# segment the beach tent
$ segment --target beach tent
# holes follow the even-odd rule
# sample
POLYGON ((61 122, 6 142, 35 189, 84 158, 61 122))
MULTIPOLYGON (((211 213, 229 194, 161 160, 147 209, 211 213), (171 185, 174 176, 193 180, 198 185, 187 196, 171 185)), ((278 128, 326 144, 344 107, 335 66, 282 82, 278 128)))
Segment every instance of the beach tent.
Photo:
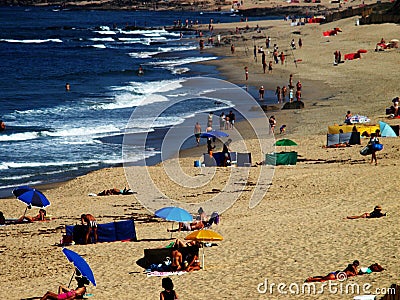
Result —
MULTIPOLYGON (((203 162, 206 167, 209 167, 222 166, 225 158, 224 153, 220 152, 214 152, 212 157, 207 153, 203 153, 203 162)), ((251 153, 244 153, 230 152, 231 159, 231 163, 234 164, 236 163, 238 167, 243 167, 247 166, 252 163, 251 157, 251 153)))
POLYGON ((382 137, 395 137, 397 136, 395 132, 390 125, 384 122, 380 121, 379 120, 380 132, 382 137))
MULTIPOLYGON (((137 239, 134 221, 132 220, 119 221, 102 224, 98 224, 97 235, 98 233, 98 242, 109 242, 129 240, 133 241, 137 241, 137 239)), ((82 225, 66 225, 66 236, 70 236, 76 244, 84 244, 84 240, 86 231, 86 226, 82 225)))
POLYGON ((352 132, 354 127, 356 128, 359 133, 360 131, 361 136, 365 135, 366 132, 369 135, 377 130, 380 130, 380 127, 377 125, 356 124, 348 125, 347 124, 339 125, 335 124, 335 125, 328 126, 328 133, 331 134, 337 134, 341 133, 340 130, 342 130, 342 133, 347 133, 352 132))
POLYGON ((349 143, 350 145, 361 144, 360 136, 360 132, 352 132, 348 133, 344 133, 332 134, 328 133, 327 136, 327 147, 337 145, 349 143))
POLYGON ((277 153, 275 152, 266 154, 265 163, 267 165, 296 165, 297 161, 298 153, 294 151, 290 151, 292 152, 281 152, 277 153))

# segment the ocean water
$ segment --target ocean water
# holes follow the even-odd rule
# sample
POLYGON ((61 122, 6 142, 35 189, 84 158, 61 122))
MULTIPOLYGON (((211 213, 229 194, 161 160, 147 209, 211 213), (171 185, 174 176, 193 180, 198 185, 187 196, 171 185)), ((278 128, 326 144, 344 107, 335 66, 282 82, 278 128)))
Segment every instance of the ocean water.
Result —
MULTIPOLYGON (((190 76, 219 76, 214 67, 196 63, 219 58, 209 54, 199 52, 194 33, 184 32, 182 39, 179 32, 168 32, 162 27, 173 25, 175 19, 189 19, 206 25, 211 18, 216 22, 236 22, 241 18, 227 13, 171 12, 79 11, 61 10, 54 8, 1 7, 0 12, 0 108, 0 117, 7 125, 6 131, 0 133, 0 197, 8 196, 10 189, 23 184, 35 185, 66 180, 93 170, 122 163, 121 142, 128 121, 135 108, 142 105, 154 105, 157 99, 143 102, 155 89, 168 84, 169 88, 180 87, 180 83, 190 76), (147 26, 146 30, 129 30, 127 26, 147 26), (143 65, 145 76, 137 76, 138 65, 143 65), (65 90, 67 81, 70 85, 70 92, 65 90)), ((133 148, 130 157, 132 163, 138 160, 144 152, 149 159, 156 158, 160 150, 155 142, 165 129, 201 112, 219 109, 214 101, 194 100, 190 103, 190 111, 184 106, 166 111, 155 123, 144 116, 139 116, 129 133, 153 132, 153 142, 143 147, 133 148)))

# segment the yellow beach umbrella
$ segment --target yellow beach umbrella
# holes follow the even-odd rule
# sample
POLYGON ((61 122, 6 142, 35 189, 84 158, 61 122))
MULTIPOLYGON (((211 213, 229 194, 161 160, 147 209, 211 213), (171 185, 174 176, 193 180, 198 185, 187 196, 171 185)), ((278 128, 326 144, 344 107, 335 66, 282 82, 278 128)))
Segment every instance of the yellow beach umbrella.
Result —
POLYGON ((205 269, 204 256, 205 258, 204 251, 205 246, 204 244, 205 242, 209 242, 222 241, 223 237, 219 234, 211 230, 205 229, 201 229, 203 230, 198 230, 191 233, 187 236, 186 235, 185 240, 190 240, 199 242, 203 243, 202 264, 202 268, 205 269))

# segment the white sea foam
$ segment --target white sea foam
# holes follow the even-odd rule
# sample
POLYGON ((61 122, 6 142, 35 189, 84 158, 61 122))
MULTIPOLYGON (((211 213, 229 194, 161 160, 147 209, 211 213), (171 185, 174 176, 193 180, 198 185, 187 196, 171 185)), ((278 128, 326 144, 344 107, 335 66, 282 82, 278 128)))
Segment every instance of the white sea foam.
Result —
POLYGON ((116 31, 106 30, 103 30, 99 31, 93 31, 96 33, 103 35, 116 35, 117 33, 116 31))
POLYGON ((155 55, 162 53, 171 52, 178 52, 192 50, 197 49, 197 47, 193 46, 180 46, 178 47, 158 47, 158 51, 146 52, 134 52, 127 54, 130 56, 134 58, 150 58, 155 55))
POLYGON ((175 59, 159 61, 146 63, 146 64, 151 65, 163 67, 171 67, 188 64, 192 63, 205 61, 217 59, 217 57, 190 57, 186 58, 180 59, 175 59))
POLYGON ((186 67, 181 67, 183 68, 171 68, 171 73, 174 74, 178 74, 178 75, 186 73, 190 71, 190 69, 186 67))
POLYGON ((0 142, 15 141, 23 141, 30 140, 38 138, 39 134, 38 132, 25 132, 23 133, 18 133, 7 135, 3 135, 5 134, 0 135, 0 142))
POLYGON ((166 97, 152 93, 160 92, 164 92, 171 91, 178 89, 183 86, 180 84, 186 80, 181 79, 179 80, 166 80, 158 81, 157 83, 153 82, 132 82, 126 86, 115 87, 111 88, 114 94, 112 102, 95 105, 95 109, 119 109, 123 108, 136 107, 142 105, 148 105, 153 103, 160 102, 169 101, 166 97), (151 94, 154 94, 150 97, 147 97, 151 94))
POLYGON ((152 40, 149 38, 118 38, 119 41, 129 44, 134 44, 136 43, 146 45, 150 45, 150 44, 152 40))
POLYGON ((116 127, 113 125, 106 125, 102 126, 98 126, 88 127, 90 126, 71 128, 69 127, 65 129, 58 130, 53 132, 47 131, 42 132, 43 136, 44 135, 55 137, 68 137, 87 136, 92 137, 90 136, 95 136, 112 133, 120 133, 120 129, 116 127))
POLYGON ((96 45, 91 45, 92 47, 101 49, 105 49, 107 47, 103 44, 94 44, 96 45))
POLYGON ((28 40, 30 39, 24 40, 6 39, 0 39, 0 41, 12 43, 43 43, 52 42, 61 43, 64 42, 60 39, 43 39, 28 40))
POLYGON ((90 38, 89 40, 97 42, 99 41, 106 42, 112 42, 116 41, 114 39, 110 37, 105 37, 107 38, 90 38))

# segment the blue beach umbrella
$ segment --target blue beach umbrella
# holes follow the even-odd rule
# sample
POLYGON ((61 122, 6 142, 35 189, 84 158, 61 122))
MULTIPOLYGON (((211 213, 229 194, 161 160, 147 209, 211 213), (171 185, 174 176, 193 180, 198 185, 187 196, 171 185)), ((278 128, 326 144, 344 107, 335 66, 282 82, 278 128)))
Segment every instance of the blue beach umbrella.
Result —
POLYGON ((210 131, 208 132, 203 133, 199 136, 202 138, 212 138, 216 137, 215 138, 227 137, 230 135, 226 133, 221 131, 210 131))
MULTIPOLYGON (((190 213, 183 209, 178 207, 165 207, 161 209, 160 209, 155 212, 155 216, 164 219, 168 221, 183 222, 190 222, 194 219, 190 213)), ((171 238, 172 238, 173 225, 172 223, 171 238)))
POLYGON ((66 248, 61 249, 69 261, 73 263, 76 269, 78 269, 81 274, 85 277, 95 286, 96 286, 96 282, 92 271, 90 267, 86 261, 77 253, 73 251, 66 248))
POLYGON ((155 214, 158 217, 164 219, 168 221, 185 222, 189 222, 193 220, 193 218, 190 213, 183 209, 178 207, 166 207, 156 211, 155 214))
POLYGON ((15 189, 14 189, 12 193, 17 197, 17 199, 25 203, 27 206, 24 213, 24 216, 28 208, 30 209, 33 206, 41 208, 43 208, 50 205, 49 201, 43 193, 38 190, 37 190, 28 186, 22 186, 15 189))
POLYGON ((16 188, 11 192, 15 195, 14 196, 18 197, 28 191, 30 191, 34 189, 28 186, 20 186, 16 188))

